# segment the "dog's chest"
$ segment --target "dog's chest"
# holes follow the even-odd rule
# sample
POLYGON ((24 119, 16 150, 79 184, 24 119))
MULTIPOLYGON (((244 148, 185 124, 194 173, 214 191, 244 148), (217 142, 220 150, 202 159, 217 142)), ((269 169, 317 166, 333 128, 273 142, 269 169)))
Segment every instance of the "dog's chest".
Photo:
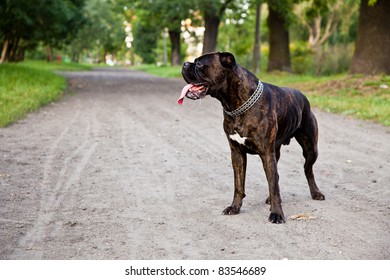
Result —
POLYGON ((224 125, 224 129, 227 136, 229 140, 237 144, 244 146, 248 145, 252 137, 251 133, 250 132, 247 128, 246 123, 241 121, 232 122, 225 119, 224 125))
POLYGON ((256 140, 251 133, 246 133, 243 131, 233 131, 232 133, 228 134, 229 141, 234 145, 239 145, 237 146, 245 152, 251 154, 258 154, 259 152, 259 147, 256 143, 258 142, 256 140))
POLYGON ((229 135, 229 138, 234 141, 241 145, 244 145, 245 147, 245 142, 247 141, 248 137, 242 136, 236 131, 234 131, 234 133, 229 135))
POLYGON ((255 118, 239 118, 232 120, 228 118, 224 118, 224 130, 228 139, 230 143, 243 149, 248 153, 255 154, 259 152, 258 147, 259 139, 258 139, 261 134, 259 131, 259 121, 255 118))

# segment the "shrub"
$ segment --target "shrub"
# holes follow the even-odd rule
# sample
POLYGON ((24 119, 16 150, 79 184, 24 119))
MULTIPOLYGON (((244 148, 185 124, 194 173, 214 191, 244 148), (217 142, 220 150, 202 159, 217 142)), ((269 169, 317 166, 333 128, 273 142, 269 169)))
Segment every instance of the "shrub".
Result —
POLYGON ((349 44, 328 45, 321 48, 315 52, 307 47, 306 42, 299 42, 291 46, 291 52, 292 68, 293 72, 298 74, 315 75, 319 76, 324 75, 329 75, 341 73, 348 71, 352 59, 353 51, 353 45, 349 44))

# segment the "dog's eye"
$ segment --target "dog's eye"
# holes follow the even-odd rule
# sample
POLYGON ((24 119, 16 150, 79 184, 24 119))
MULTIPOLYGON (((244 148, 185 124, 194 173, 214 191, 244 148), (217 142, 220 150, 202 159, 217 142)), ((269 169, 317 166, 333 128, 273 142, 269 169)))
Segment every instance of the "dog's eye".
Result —
POLYGON ((196 61, 196 66, 198 67, 202 67, 203 65, 200 61, 196 61))

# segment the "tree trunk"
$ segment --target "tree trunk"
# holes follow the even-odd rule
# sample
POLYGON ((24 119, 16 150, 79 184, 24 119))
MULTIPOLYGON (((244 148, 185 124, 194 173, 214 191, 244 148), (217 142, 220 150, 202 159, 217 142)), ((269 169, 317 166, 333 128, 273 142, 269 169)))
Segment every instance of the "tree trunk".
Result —
POLYGON ((204 41, 202 53, 204 54, 216 51, 216 47, 218 35, 218 30, 220 22, 220 15, 216 14, 216 12, 212 10, 207 10, 206 8, 205 15, 205 26, 204 41))
POLYGON ((286 24, 286 22, 282 14, 275 10, 269 5, 269 14, 267 22, 269 30, 269 36, 270 48, 268 66, 268 71, 273 71, 275 70, 291 72, 291 64, 289 46, 289 33, 286 24))
POLYGON ((0 64, 2 64, 6 59, 6 55, 8 51, 9 40, 8 42, 7 38, 3 43, 2 50, 0 58, 0 64))
POLYGON ((79 60, 79 52, 72 48, 71 57, 71 61, 73 62, 77 62, 78 64, 79 60))
POLYGON ((5 59, 6 60, 10 62, 16 62, 17 60, 16 56, 19 45, 20 39, 18 38, 11 38, 13 39, 9 39, 9 41, 8 48, 6 52, 5 59))
POLYGON ((168 63, 168 59, 167 42, 167 38, 169 34, 168 33, 168 28, 164 28, 163 37, 163 65, 167 65, 168 63))
POLYGON ((362 0, 360 6, 360 12, 355 51, 350 69, 350 73, 358 73, 371 75, 383 73, 390 74, 390 21, 388 17, 390 13, 390 0, 377 0, 373 6, 368 6, 368 0, 362 0))
POLYGON ((205 29, 203 47, 202 53, 204 54, 216 51, 216 49, 218 34, 219 25, 222 17, 226 9, 234 0, 226 0, 224 1, 212 1, 203 1, 204 18, 205 24, 205 29))
POLYGON ((17 62, 22 61, 24 60, 25 52, 25 48, 23 47, 19 47, 15 55, 15 61, 17 62))
POLYGON ((53 51, 50 45, 46 45, 46 60, 47 62, 51 62, 53 58, 53 51))
POLYGON ((260 34, 261 14, 261 10, 262 0, 257 0, 256 3, 256 17, 255 36, 253 52, 253 71, 255 74, 259 72, 260 72, 261 59, 260 52, 261 43, 260 40, 260 34))
POLYGON ((180 50, 181 48, 180 39, 181 32, 180 27, 179 29, 171 30, 168 31, 171 43, 171 65, 173 66, 177 65, 181 65, 181 57, 180 50))

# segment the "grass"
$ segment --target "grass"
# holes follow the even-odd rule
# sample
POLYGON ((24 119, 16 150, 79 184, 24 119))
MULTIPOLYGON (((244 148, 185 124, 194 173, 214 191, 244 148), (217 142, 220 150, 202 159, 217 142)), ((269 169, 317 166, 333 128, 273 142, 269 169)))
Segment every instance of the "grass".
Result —
MULTIPOLYGON (((285 73, 262 73, 258 75, 263 81, 283 86, 288 86, 298 88, 307 95, 312 105, 328 112, 338 113, 365 120, 371 120, 382 124, 386 126, 390 126, 390 76, 386 75, 368 76, 361 76, 357 75, 353 76, 345 74, 341 75, 322 76, 296 75, 285 73)), ((147 72, 154 75, 171 78, 176 77, 181 77, 181 67, 160 67, 147 65, 138 67, 136 69, 147 72)))
POLYGON ((139 65, 141 66, 137 66, 133 67, 133 69, 143 71, 156 76, 167 78, 172 78, 181 77, 181 66, 172 66, 174 67, 169 66, 165 66, 145 65, 139 65))
POLYGON ((332 78, 331 80, 318 81, 314 80, 309 82, 300 82, 292 83, 291 86, 295 86, 306 93, 312 105, 320 108, 325 111, 346 115, 366 120, 371 120, 382 124, 386 126, 390 126, 390 76, 355 76, 345 75, 332 78))
POLYGON ((55 71, 78 71, 89 70, 93 67, 91 65, 76 63, 69 63, 71 62, 57 64, 59 63, 52 61, 54 62, 47 63, 46 61, 36 60, 28 60, 15 64, 15 66, 25 66, 25 67, 34 69, 38 70, 55 71))
POLYGON ((66 82, 65 78, 55 74, 53 71, 85 70, 90 68, 86 66, 74 64, 67 64, 48 63, 40 61, 27 61, 22 63, 12 64, 0 64, 0 127, 4 127, 17 120, 23 117, 29 112, 31 112, 42 106, 59 99, 66 88, 66 82))

